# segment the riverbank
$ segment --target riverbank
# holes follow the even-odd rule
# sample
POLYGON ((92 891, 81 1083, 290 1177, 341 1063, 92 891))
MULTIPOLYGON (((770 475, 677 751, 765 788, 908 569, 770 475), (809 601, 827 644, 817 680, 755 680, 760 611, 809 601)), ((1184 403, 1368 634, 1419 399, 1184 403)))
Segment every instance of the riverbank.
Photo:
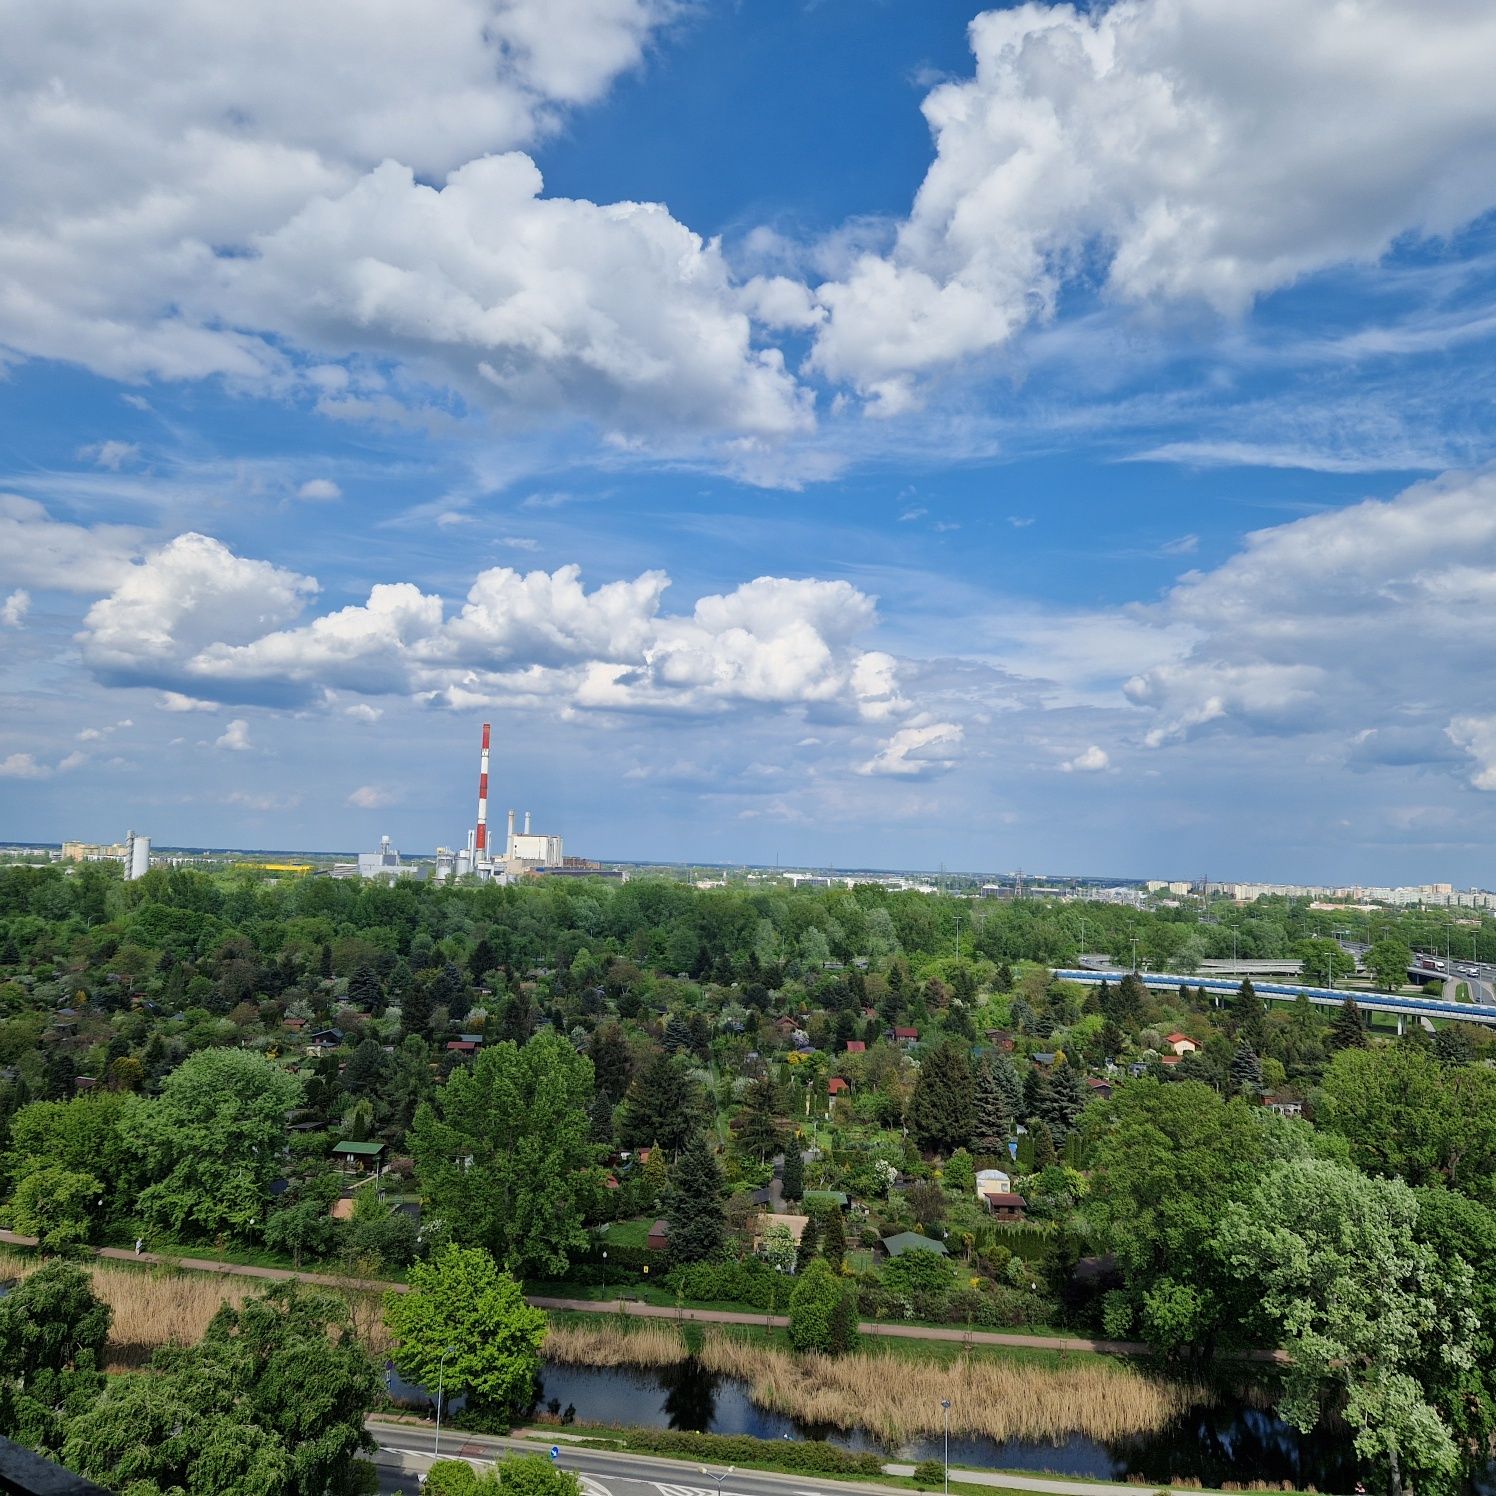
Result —
POLYGON ((805 1424, 861 1430, 890 1447, 948 1430, 960 1438, 1052 1440, 1078 1434, 1104 1442, 1158 1431, 1190 1409, 1207 1404, 1213 1396, 1204 1386, 1157 1377, 1095 1355, 1077 1359, 1049 1351, 1047 1361, 973 1352, 936 1358, 907 1353, 907 1347, 888 1342, 838 1358, 797 1354, 762 1335, 708 1327, 687 1337, 680 1327, 612 1321, 571 1320, 554 1323, 545 1343, 545 1358, 553 1364, 596 1367, 670 1367, 695 1359, 706 1373, 742 1382, 754 1405, 805 1424))

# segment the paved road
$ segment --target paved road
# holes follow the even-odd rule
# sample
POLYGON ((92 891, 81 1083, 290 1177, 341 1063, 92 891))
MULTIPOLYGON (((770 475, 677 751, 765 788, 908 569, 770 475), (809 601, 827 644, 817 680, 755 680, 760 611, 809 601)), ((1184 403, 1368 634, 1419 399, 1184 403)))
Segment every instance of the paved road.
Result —
MULTIPOLYGON (((696 1462, 569 1447, 564 1435, 554 1435, 561 1452, 558 1463, 582 1476, 583 1496, 860 1496, 908 1496, 894 1486, 752 1471, 724 1472, 721 1485, 696 1462)), ((367 1424, 380 1449, 382 1490, 408 1491, 410 1486, 392 1483, 428 1468, 432 1458, 433 1428, 373 1419, 367 1424)), ((1009 1490, 1052 1493, 1056 1496, 1116 1496, 1130 1488, 1115 1483, 961 1470, 959 1481, 1009 1490)), ((479 1466, 512 1451, 539 1452, 546 1447, 533 1440, 503 1439, 445 1431, 442 1440, 442 1458, 466 1458, 479 1466)), ((890 1463, 883 1468, 890 1475, 912 1475, 913 1465, 890 1463)))

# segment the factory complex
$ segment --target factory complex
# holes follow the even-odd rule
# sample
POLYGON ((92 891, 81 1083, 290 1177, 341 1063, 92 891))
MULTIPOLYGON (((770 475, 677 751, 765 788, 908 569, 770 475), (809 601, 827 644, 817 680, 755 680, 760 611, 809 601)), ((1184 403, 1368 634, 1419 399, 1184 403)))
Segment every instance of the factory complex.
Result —
POLYGON ((531 813, 524 811, 522 829, 516 830, 516 811, 509 808, 503 850, 495 852, 489 843, 488 814, 491 724, 482 724, 476 820, 466 834, 464 845, 457 852, 441 845, 436 849, 434 865, 404 862, 388 837, 382 837, 378 851, 360 854, 356 863, 337 863, 332 870, 333 876, 391 880, 430 877, 439 883, 470 876, 504 885, 526 876, 627 877, 623 872, 605 869, 594 861, 565 857, 561 836, 532 830, 531 813))

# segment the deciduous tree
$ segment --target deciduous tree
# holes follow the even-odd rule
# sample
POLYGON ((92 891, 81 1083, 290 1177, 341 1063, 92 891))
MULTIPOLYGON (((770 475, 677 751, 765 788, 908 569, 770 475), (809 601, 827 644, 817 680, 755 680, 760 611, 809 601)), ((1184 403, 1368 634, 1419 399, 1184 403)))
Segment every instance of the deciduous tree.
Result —
POLYGON ((385 1321, 396 1342, 394 1361, 401 1377, 434 1393, 440 1375, 446 1396, 462 1390, 495 1424, 503 1424, 514 1411, 527 1405, 532 1392, 547 1324, 545 1313, 526 1304, 520 1284, 481 1249, 450 1245, 410 1269, 407 1293, 389 1293, 385 1302, 385 1321))
POLYGON ((587 1109, 592 1095, 592 1065, 560 1035, 545 1029, 521 1049, 508 1041, 483 1050, 472 1067, 455 1071, 430 1102, 419 1107, 409 1138, 431 1214, 439 1218, 457 1241, 486 1248, 502 1265, 519 1274, 558 1275, 565 1272, 571 1254, 587 1244, 582 1224, 585 1205, 597 1182, 587 1109))

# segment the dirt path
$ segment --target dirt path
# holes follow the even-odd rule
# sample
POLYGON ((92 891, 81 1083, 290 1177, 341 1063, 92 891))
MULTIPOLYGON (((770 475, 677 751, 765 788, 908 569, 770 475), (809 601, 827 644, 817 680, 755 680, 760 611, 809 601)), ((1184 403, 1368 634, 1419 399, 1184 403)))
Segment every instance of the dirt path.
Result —
MULTIPOLYGON (((860 1322, 859 1329, 865 1335, 1064 1352, 1087 1352, 1106 1355, 1147 1356, 1151 1350, 1144 1343, 1069 1336, 1055 1336, 870 1322, 860 1322)), ((102 1260, 155 1265, 268 1280, 296 1279, 314 1285, 364 1292, 406 1292, 406 1285, 377 1280, 240 1264, 211 1259, 173 1256, 115 1248, 94 1248, 92 1253, 102 1260)), ((527 1301, 537 1308, 658 1319, 676 1319, 705 1323, 785 1328, 788 1316, 656 1305, 628 1300, 597 1300, 531 1295, 527 1301)), ((0 1229, 0 1243, 32 1248, 38 1244, 35 1238, 0 1229)), ((1257 1350, 1243 1353, 1242 1359, 1271 1361, 1284 1358, 1281 1352, 1257 1350)))

